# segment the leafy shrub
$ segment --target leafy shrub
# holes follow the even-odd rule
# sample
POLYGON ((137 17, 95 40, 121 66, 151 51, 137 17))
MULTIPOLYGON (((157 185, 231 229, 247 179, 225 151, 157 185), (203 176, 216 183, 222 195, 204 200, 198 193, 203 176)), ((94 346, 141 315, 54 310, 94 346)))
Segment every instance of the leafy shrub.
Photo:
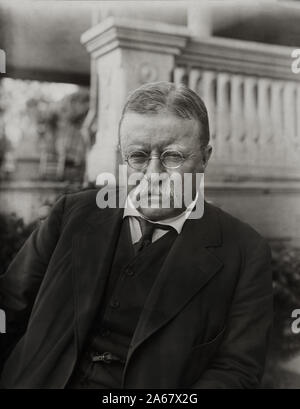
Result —
POLYGON ((274 297, 274 327, 276 338, 276 345, 282 353, 285 358, 300 350, 300 338, 296 336, 291 330, 291 325, 294 318, 291 317, 291 314, 294 309, 300 308, 300 248, 285 245, 281 245, 273 249, 272 253, 273 257, 272 263, 273 269, 274 297))
POLYGON ((280 242, 272 246, 272 265, 273 277, 274 299, 274 320, 270 346, 263 383, 263 387, 279 388, 283 387, 285 388, 294 383, 293 374, 285 374, 280 365, 300 352, 300 334, 294 334, 291 329, 292 323, 295 319, 291 316, 293 310, 300 308, 300 249, 291 245, 280 242))
POLYGON ((37 222, 34 222, 27 224, 24 223, 23 219, 18 217, 14 214, 7 215, 0 212, 0 274, 3 274, 6 270, 11 261, 24 243, 27 238, 37 225, 37 222))

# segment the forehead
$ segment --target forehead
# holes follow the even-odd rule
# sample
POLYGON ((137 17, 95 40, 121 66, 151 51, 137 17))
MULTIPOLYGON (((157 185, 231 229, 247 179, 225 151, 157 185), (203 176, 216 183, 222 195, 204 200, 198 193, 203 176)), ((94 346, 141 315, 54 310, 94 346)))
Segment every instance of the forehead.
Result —
POLYGON ((125 147, 131 145, 148 145, 161 147, 166 145, 175 144, 183 145, 188 147, 193 146, 199 141, 199 135, 201 130, 199 122, 193 118, 191 119, 186 119, 180 118, 169 112, 164 111, 156 114, 141 114, 129 112, 125 114, 121 126, 120 133, 122 146, 125 147))

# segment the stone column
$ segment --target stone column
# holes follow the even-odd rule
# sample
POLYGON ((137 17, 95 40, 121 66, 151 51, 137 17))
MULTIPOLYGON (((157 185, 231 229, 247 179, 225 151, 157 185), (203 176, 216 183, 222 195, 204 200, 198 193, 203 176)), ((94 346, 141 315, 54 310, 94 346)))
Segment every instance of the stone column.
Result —
POLYGON ((212 35, 213 29, 213 11, 212 6, 210 2, 206 0, 190 0, 187 4, 187 18, 188 26, 191 31, 194 35, 204 37, 208 37, 212 35))
POLYGON ((117 175, 117 166, 119 162, 118 145, 118 125, 123 105, 127 95, 133 90, 144 83, 171 79, 171 74, 174 68, 174 58, 185 46, 189 34, 185 27, 162 23, 129 19, 109 17, 83 34, 80 40, 91 55, 91 59, 95 61, 98 78, 97 129, 96 140, 88 155, 87 164, 87 174, 89 181, 94 181, 99 173, 108 172, 117 175))

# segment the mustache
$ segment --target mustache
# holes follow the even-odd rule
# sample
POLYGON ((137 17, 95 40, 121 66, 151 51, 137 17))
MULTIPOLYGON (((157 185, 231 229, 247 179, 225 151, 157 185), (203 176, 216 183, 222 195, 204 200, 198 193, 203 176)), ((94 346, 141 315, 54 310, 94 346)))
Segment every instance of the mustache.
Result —
POLYGON ((169 193, 170 197, 174 197, 174 185, 169 183, 169 179, 163 180, 154 180, 154 181, 149 178, 144 177, 141 181, 140 181, 134 190, 137 195, 140 196, 161 196, 169 193))
POLYGON ((139 202, 144 200, 149 204, 153 200, 159 200, 160 203, 168 203, 172 206, 176 202, 181 202, 182 193, 180 189, 180 191, 174 191, 174 186, 165 186, 164 183, 154 183, 148 184, 147 180, 143 180, 130 192, 133 202, 137 201, 139 202), (167 200, 167 202, 164 201, 167 200))

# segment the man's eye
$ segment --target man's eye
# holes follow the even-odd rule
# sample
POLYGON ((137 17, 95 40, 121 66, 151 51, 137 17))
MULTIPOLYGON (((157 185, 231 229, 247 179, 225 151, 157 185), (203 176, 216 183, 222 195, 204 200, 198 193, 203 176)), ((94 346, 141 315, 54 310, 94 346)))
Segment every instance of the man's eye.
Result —
POLYGON ((144 153, 140 152, 136 152, 134 153, 133 154, 132 152, 131 157, 146 157, 148 156, 144 153))
POLYGON ((148 157, 146 153, 140 152, 135 152, 131 154, 130 155, 130 159, 133 161, 138 162, 147 160, 147 156, 148 157))
POLYGON ((175 152, 170 152, 172 153, 168 153, 164 155, 164 157, 171 158, 182 158, 182 155, 179 154, 175 152))
POLYGON ((164 155, 163 154, 164 159, 176 161, 181 161, 183 159, 183 155, 177 152, 169 152, 164 155))

